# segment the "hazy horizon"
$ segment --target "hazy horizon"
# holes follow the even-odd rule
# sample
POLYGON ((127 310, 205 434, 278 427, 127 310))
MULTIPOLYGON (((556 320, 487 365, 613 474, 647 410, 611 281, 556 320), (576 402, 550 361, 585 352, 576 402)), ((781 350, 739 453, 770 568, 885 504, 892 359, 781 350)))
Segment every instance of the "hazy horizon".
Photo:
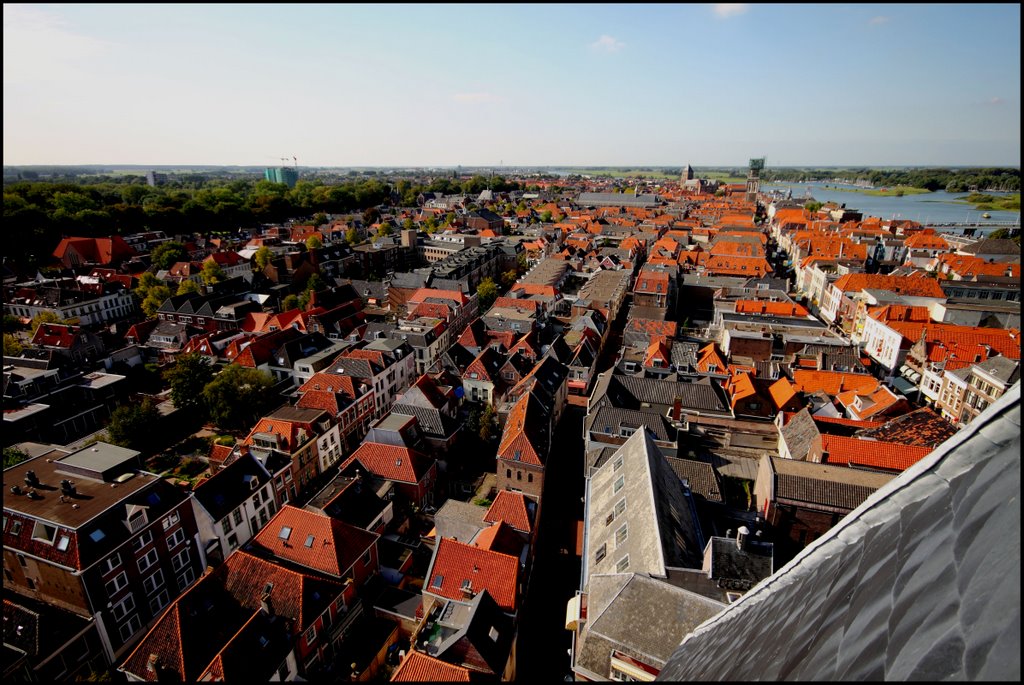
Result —
POLYGON ((1012 5, 467 5, 4 5, 4 166, 275 166, 296 156, 301 167, 381 168, 446 167, 745 166, 750 157, 767 157, 769 167, 983 167, 1020 165, 1020 5, 1012 5))

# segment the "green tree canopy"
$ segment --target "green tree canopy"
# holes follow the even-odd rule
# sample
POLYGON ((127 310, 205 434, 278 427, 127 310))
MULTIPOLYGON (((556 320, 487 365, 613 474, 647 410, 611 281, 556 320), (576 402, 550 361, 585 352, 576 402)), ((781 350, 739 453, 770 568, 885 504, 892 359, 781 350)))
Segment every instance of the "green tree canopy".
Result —
POLYGON ((153 401, 147 398, 140 404, 124 404, 117 408, 112 414, 107 430, 110 441, 114 444, 144 452, 152 447, 154 434, 153 427, 161 419, 153 401))
POLYGON ((15 357, 20 355, 24 349, 23 345, 19 342, 18 338, 12 334, 8 333, 3 333, 3 354, 6 356, 10 356, 15 357))
POLYGON ((63 324, 67 323, 65 320, 60 318, 55 312, 48 310, 44 310, 35 315, 31 320, 30 327, 33 338, 40 325, 45 324, 63 324))
POLYGON ((143 312, 147 318, 155 318, 158 308, 173 294, 169 286, 162 284, 158 284, 149 289, 141 304, 143 312))
POLYGON ((355 227, 350 227, 345 234, 345 239, 347 244, 351 246, 357 244, 359 241, 359 237, 358 232, 355 227))
POLYGON ((30 455, 15 447, 11 446, 3 448, 3 455, 4 461, 3 468, 5 469, 16 465, 28 459, 30 455))
POLYGON ((214 379, 214 370, 208 357, 197 353, 178 355, 174 365, 164 372, 164 380, 169 384, 171 398, 175 406, 182 409, 189 409, 201 407, 203 388, 214 379))
POLYGON ((315 228, 328 223, 328 218, 326 214, 322 212, 315 214, 312 220, 312 224, 315 228))
POLYGON ((484 312, 489 309, 498 295, 498 288, 494 281, 489 277, 485 277, 480 282, 477 289, 477 293, 479 300, 479 311, 484 312))
POLYGON ((485 442, 490 442, 498 433, 498 426, 497 413, 491 404, 487 404, 481 413, 479 419, 479 426, 478 433, 481 440, 485 442))
POLYGON ((183 244, 174 241, 170 241, 161 244, 152 250, 151 255, 151 262, 160 269, 167 270, 176 263, 188 260, 189 255, 183 244))
POLYGON ((205 284, 210 285, 226 280, 226 275, 220 265, 212 259, 204 261, 201 277, 205 284))
POLYGON ((254 261, 258 269, 261 271, 270 263, 274 255, 273 251, 268 246, 261 246, 254 254, 254 261))
POLYGON ((271 392, 275 382, 271 376, 261 371, 230 364, 213 379, 203 390, 202 395, 211 421, 221 429, 246 430, 277 403, 279 399, 271 392))
POLYGON ((299 296, 295 294, 290 294, 281 299, 281 310, 282 312, 291 310, 299 307, 299 296))
POLYGON ((505 272, 501 276, 501 283, 503 287, 506 291, 514 284, 517 278, 517 274, 516 270, 510 270, 505 272))
POLYGON ((315 235, 312 235, 307 238, 305 242, 307 249, 311 250, 316 249, 323 247, 323 243, 319 236, 315 235))
POLYGON ((190 279, 183 279, 179 284, 175 294, 180 295, 191 293, 201 293, 202 291, 199 285, 194 281, 190 279))

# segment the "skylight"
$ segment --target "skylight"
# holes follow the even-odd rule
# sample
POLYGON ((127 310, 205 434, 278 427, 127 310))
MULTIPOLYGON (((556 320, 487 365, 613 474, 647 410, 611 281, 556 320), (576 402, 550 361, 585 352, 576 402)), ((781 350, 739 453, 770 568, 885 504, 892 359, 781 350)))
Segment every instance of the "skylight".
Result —
POLYGON ((432 584, 432 587, 437 588, 441 588, 443 581, 443 575, 439 574, 434 577, 432 584))
POLYGON ((100 529, 96 529, 89 534, 89 537, 95 542, 99 542, 106 537, 105 533, 100 529))
POLYGON ((288 540, 292 531, 292 528, 283 525, 279 534, 279 538, 283 540, 288 540))
POLYGON ((305 543, 304 543, 307 548, 311 548, 313 544, 314 539, 314 535, 311 534, 307 536, 305 543))

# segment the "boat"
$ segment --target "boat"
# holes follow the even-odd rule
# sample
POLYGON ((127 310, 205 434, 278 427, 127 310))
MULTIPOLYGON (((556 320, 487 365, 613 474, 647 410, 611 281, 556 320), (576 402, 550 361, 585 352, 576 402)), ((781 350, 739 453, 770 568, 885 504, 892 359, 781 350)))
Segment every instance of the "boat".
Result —
POLYGON ((989 219, 991 218, 991 214, 987 213, 984 213, 980 216, 984 219, 989 219))

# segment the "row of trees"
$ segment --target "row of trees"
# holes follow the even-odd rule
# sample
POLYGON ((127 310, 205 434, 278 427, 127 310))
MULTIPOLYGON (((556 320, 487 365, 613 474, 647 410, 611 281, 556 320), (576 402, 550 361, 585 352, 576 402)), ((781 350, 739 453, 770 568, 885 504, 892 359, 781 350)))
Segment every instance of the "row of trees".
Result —
POLYGON ((317 226, 326 223, 328 213, 347 213, 386 204, 414 207, 421 192, 478 194, 485 189, 503 191, 520 189, 521 185, 498 177, 475 176, 465 181, 440 177, 427 184, 408 179, 352 178, 329 184, 319 178, 300 180, 294 188, 261 180, 214 179, 200 176, 152 187, 139 182, 61 183, 20 181, 4 187, 3 218, 8 230, 20 239, 9 247, 9 257, 31 270, 48 264, 53 249, 62 235, 97 237, 159 229, 169 234, 191 233, 197 230, 213 233, 228 232, 286 220, 298 216, 313 216, 317 226))
POLYGON ((876 186, 891 186, 900 185, 933 191, 944 190, 948 192, 966 192, 972 188, 1013 192, 1020 192, 1021 172, 1019 168, 983 168, 961 169, 933 168, 886 170, 864 168, 842 169, 768 169, 761 177, 768 182, 778 181, 798 182, 842 180, 848 182, 867 181, 876 186))

